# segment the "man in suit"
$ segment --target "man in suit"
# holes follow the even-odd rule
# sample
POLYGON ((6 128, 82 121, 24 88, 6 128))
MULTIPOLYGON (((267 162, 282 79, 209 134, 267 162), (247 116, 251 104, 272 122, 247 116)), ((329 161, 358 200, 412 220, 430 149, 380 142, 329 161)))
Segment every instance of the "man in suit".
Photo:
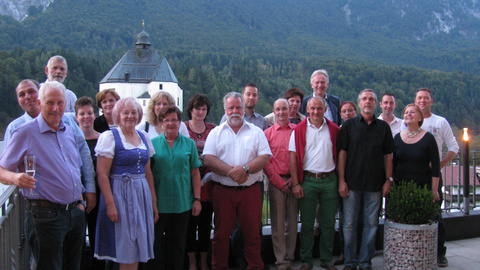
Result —
POLYGON ((313 93, 304 98, 299 112, 303 114, 308 117, 307 106, 308 101, 314 96, 322 97, 326 101, 327 109, 325 113, 325 117, 339 126, 340 126, 341 122, 340 111, 340 99, 336 96, 326 93, 329 85, 329 76, 327 70, 321 69, 313 72, 310 79, 310 83, 313 89, 313 93))

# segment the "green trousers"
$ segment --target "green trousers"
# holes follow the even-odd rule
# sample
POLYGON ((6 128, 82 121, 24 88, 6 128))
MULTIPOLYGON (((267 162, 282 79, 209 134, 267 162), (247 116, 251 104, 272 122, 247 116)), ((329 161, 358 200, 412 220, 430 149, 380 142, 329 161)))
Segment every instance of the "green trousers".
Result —
POLYGON ((299 205, 301 225, 300 240, 300 257, 303 264, 313 265, 313 258, 312 254, 314 242, 314 225, 316 214, 317 203, 319 204, 320 210, 321 235, 319 243, 320 259, 321 265, 330 264, 333 258, 333 246, 335 230, 335 215, 337 210, 338 190, 337 176, 333 173, 327 177, 322 179, 317 179, 314 177, 305 176, 301 185, 304 192, 304 197, 299 200, 299 205))

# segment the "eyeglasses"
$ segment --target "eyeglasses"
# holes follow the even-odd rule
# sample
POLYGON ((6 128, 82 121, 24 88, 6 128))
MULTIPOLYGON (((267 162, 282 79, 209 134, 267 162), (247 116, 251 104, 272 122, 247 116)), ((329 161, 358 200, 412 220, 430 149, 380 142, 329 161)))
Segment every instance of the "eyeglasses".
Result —
POLYGON ((163 119, 162 122, 168 124, 172 123, 176 123, 180 121, 177 119, 163 119))

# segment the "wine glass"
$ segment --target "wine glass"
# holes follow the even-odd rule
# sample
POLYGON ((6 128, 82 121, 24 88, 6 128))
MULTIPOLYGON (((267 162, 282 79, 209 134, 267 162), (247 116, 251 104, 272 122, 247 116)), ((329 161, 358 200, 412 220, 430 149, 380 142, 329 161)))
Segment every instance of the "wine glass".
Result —
MULTIPOLYGON (((36 166, 36 157, 31 155, 26 155, 24 158, 25 169, 25 173, 30 176, 33 177, 35 176, 36 166)), ((25 195, 38 195, 38 193, 33 189, 29 189, 29 192, 25 195)))

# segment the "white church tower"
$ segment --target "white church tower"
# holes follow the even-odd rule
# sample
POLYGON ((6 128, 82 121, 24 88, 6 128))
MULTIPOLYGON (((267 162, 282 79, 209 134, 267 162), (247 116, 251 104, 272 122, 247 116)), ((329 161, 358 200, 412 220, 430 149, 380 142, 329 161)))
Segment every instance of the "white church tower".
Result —
POLYGON ((128 97, 134 97, 142 107, 145 115, 151 95, 159 91, 165 91, 169 93, 173 96, 177 106, 183 112, 183 91, 178 85, 178 81, 171 68, 167 60, 158 53, 158 51, 151 49, 150 36, 143 30, 137 35, 136 49, 128 50, 116 64, 99 83, 99 91, 112 88, 119 94, 121 98, 128 97))

